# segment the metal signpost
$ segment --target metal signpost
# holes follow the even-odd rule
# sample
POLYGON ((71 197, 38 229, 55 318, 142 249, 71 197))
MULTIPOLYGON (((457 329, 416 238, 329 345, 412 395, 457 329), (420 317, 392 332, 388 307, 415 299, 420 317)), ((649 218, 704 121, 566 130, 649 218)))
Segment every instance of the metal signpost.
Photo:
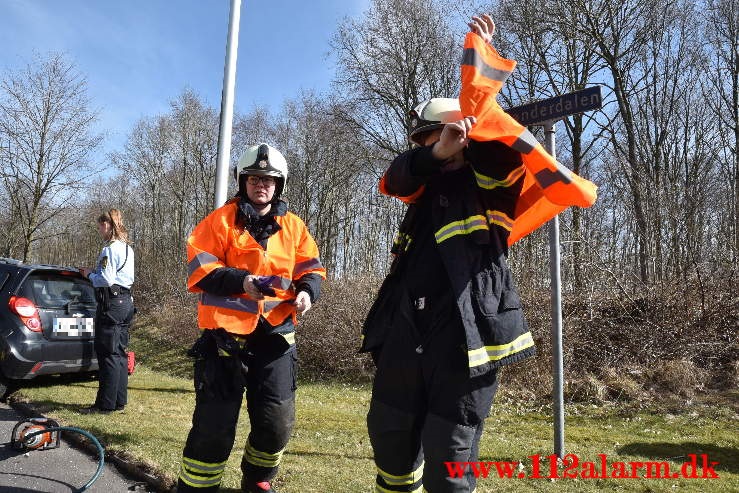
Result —
MULTIPOLYGON (((554 440, 554 453, 560 458, 564 458, 564 389, 561 294, 560 253, 558 215, 549 222, 551 303, 552 326, 551 331, 552 353, 554 440)), ((602 102, 600 86, 589 88, 506 110, 512 116, 523 125, 535 125, 544 127, 545 139, 545 148, 556 160, 555 131, 555 122, 565 116, 601 108, 602 102)))
POLYGON ((230 160, 235 81, 240 17, 241 0, 231 0, 223 83, 217 156, 215 192, 215 201, 214 208, 218 208, 226 202, 228 186, 228 172, 230 160))

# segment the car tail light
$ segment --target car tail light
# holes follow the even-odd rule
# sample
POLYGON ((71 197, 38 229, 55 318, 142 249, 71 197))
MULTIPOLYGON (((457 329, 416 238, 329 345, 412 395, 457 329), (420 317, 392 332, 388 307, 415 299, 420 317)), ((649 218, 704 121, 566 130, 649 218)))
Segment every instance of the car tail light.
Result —
POLYGON ((35 332, 41 332, 42 328, 38 310, 34 303, 30 300, 23 297, 12 296, 9 301, 9 306, 12 311, 19 316, 28 329, 35 332))

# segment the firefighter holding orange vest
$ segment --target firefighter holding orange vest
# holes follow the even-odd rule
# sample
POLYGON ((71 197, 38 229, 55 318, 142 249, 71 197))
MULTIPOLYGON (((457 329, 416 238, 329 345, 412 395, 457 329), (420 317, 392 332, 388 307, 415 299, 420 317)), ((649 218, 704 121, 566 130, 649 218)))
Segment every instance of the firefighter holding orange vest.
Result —
POLYGON ((264 143, 249 148, 233 171, 239 187, 238 195, 203 219, 188 238, 188 290, 199 293, 198 321, 203 333, 188 353, 193 357, 196 400, 192 427, 184 449, 178 481, 178 492, 217 491, 233 445, 243 395, 246 390, 248 413, 251 427, 242 459, 242 491, 252 493, 274 492, 270 482, 275 476, 295 421, 296 364, 295 335, 296 315, 305 313, 318 298, 325 273, 315 241, 300 218, 287 210, 287 204, 280 199, 288 174, 286 161, 279 151, 264 143))
POLYGON ((477 462, 479 442, 498 384, 498 369, 535 355, 534 342, 523 315, 521 303, 507 260, 508 246, 570 205, 589 205, 595 197, 593 185, 573 174, 546 154, 530 133, 501 110, 494 98, 516 62, 501 58, 489 43, 495 26, 490 16, 473 17, 467 37, 462 65, 462 90, 459 98, 433 98, 412 109, 409 139, 416 147, 396 157, 380 181, 380 191, 410 204, 392 250, 395 260, 364 323, 362 351, 371 352, 377 368, 367 422, 377 470, 375 492, 475 492, 476 480, 470 467, 463 477, 453 477, 444 462, 477 462))

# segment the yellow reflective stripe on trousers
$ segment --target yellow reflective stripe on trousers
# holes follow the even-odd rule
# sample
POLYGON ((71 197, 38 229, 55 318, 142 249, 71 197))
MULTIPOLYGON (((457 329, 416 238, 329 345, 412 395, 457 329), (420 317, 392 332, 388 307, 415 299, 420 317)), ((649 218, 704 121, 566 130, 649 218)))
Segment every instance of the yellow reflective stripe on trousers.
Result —
POLYGON ((481 215, 475 215, 465 219, 452 222, 439 229, 435 234, 436 242, 440 243, 456 235, 463 234, 468 234, 476 230, 488 229, 487 221, 485 217, 481 215))
POLYGON ((411 485, 422 479, 424 463, 423 461, 416 470, 410 473, 403 475, 392 475, 382 470, 378 467, 377 468, 378 475, 389 485, 393 486, 406 485, 411 485))
POLYGON ((208 463, 200 461, 186 457, 182 457, 182 464, 192 471, 200 472, 205 473, 215 473, 224 471, 226 466, 226 461, 215 463, 208 463))
POLYGON ((480 173, 473 168, 476 180, 479 187, 490 190, 499 187, 509 187, 516 183, 525 173, 525 168, 523 164, 521 166, 511 171, 506 178, 502 180, 498 180, 480 173))
POLYGON ((491 346, 486 346, 468 351, 469 366, 473 367, 481 365, 491 361, 499 360, 523 350, 534 345, 534 341, 530 332, 526 332, 508 344, 491 346))
POLYGON ((245 448, 245 457, 248 462, 255 465, 268 468, 277 467, 280 463, 284 449, 274 453, 269 453, 256 450, 247 440, 245 448))
POLYGON ((183 458, 179 473, 179 478, 186 484, 195 488, 207 488, 220 485, 225 467, 225 463, 215 464, 209 464, 183 458))
POLYGON ((184 467, 181 467, 179 477, 183 482, 192 487, 197 488, 207 488, 220 485, 223 473, 213 476, 201 476, 189 473, 184 467))
POLYGON ((284 338, 287 343, 291 345, 295 344, 295 332, 288 332, 290 333, 278 334, 280 335, 284 338))

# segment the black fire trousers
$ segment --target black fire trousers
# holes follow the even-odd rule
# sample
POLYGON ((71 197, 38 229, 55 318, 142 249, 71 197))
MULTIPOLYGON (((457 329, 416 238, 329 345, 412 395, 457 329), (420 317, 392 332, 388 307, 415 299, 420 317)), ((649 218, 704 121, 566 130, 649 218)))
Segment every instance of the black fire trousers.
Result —
POLYGON ((218 348, 218 353, 196 359, 194 371, 196 402, 192 424, 183 453, 177 488, 177 492, 205 492, 218 490, 235 438, 238 419, 245 390, 250 429, 241 463, 243 490, 249 484, 270 480, 275 476, 294 424, 297 358, 294 346, 288 349, 284 338, 277 334, 247 337, 240 351, 218 348))
POLYGON ((129 342, 129 330, 134 314, 133 300, 129 292, 122 292, 118 290, 116 295, 97 293, 98 305, 96 316, 94 347, 99 367, 99 386, 95 402, 95 406, 100 409, 109 410, 119 409, 127 405, 128 365, 128 361, 126 349, 129 342))
POLYGON ((478 447, 485 417, 489 414, 498 383, 496 370, 470 379, 463 330, 456 307, 448 300, 411 300, 404 295, 399 301, 400 317, 406 322, 394 325, 381 349, 373 353, 377 367, 367 422, 377 470, 375 492, 473 492, 477 484, 471 471, 463 477, 451 477, 445 462, 473 462, 478 460, 478 447))

